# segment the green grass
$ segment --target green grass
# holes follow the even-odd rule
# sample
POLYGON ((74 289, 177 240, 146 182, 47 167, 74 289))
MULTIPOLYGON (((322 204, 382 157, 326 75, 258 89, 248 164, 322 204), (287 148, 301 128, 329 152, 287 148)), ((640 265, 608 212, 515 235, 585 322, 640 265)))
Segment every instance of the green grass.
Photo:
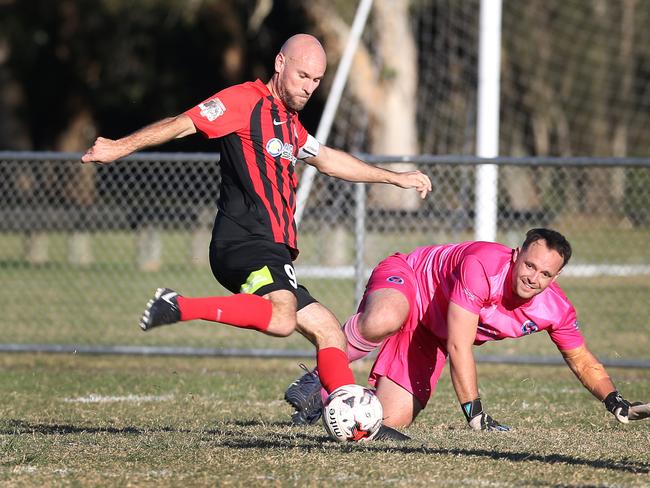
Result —
MULTIPOLYGON (((503 366, 479 363, 479 385, 489 413, 515 430, 502 436, 468 432, 446 373, 427 409, 408 431, 414 440, 404 444, 339 445, 328 440, 321 426, 293 427, 288 424, 290 409, 282 400, 283 389, 301 373, 294 360, 15 354, 0 355, 0 485, 19 486, 469 486, 650 486, 650 422, 621 426, 579 384, 566 367, 503 366)), ((160 271, 144 273, 134 267, 136 248, 132 234, 93 235, 94 263, 80 268, 67 264, 66 236, 53 234, 50 239, 50 263, 33 267, 23 261, 20 236, 0 236, 0 272, 3 288, 0 328, 4 343, 42 343, 148 345, 241 348, 312 348, 299 334, 280 340, 218 324, 191 322, 143 334, 136 323, 153 289, 164 284, 194 296, 226 293, 215 282, 208 268, 193 265, 188 258, 189 236, 178 233, 163 233, 163 265, 160 271)), ((560 283, 575 304, 590 347, 601 358, 647 359, 650 348, 650 285, 645 277, 578 279, 563 276, 560 283)), ((646 236, 634 230, 610 234, 609 244, 593 254, 614 263, 650 262, 646 236)), ((352 280, 300 280, 343 321, 355 309, 352 280)), ((519 340, 508 340, 482 346, 477 353, 560 357, 544 332, 519 340)), ((647 370, 609 369, 618 387, 630 399, 650 400, 650 377, 647 370)), ((466 236, 401 235, 394 233, 371 238, 374 254, 409 249, 430 240, 455 240, 466 236)), ((306 234, 300 264, 329 264, 327 253, 318 254, 319 237, 306 234)), ((608 239, 597 227, 589 236, 581 229, 576 240, 582 250, 608 239)), ((358 382, 363 382, 370 364, 354 365, 358 382)))
MULTIPOLYGON (((514 427, 510 433, 474 433, 467 429, 446 373, 426 410, 406 432, 414 438, 407 443, 339 444, 328 440, 321 426, 293 427, 288 424, 290 409, 281 399, 285 386, 300 373, 293 360, 273 360, 8 354, 0 355, 0 473, 0 484, 8 486, 422 486, 646 486, 650 485, 650 421, 621 426, 582 388, 566 367, 531 367, 479 364, 480 385, 487 409, 495 418, 514 427)), ((610 370, 623 393, 631 399, 650 399, 650 386, 647 370, 610 370)), ((370 366, 365 362, 355 365, 357 380, 361 382, 370 366)))

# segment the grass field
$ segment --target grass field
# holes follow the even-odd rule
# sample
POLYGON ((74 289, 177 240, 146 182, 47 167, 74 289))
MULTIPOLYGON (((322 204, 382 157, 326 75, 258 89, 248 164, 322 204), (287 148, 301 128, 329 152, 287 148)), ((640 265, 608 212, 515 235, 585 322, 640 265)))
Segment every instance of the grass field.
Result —
MULTIPOLYGON (((567 368, 478 365, 484 401, 493 417, 514 427, 510 433, 477 433, 469 431, 453 394, 448 375, 444 374, 438 389, 427 409, 407 432, 414 439, 405 443, 384 442, 341 445, 327 439, 321 426, 295 427, 288 425, 290 407, 281 400, 285 386, 300 373, 294 361, 289 360, 0 354, 0 389, 0 485, 11 486, 501 486, 650 486, 650 422, 621 425, 579 385, 567 368)), ((631 399, 650 399, 650 383, 647 370, 610 370, 620 388, 631 399)), ((365 361, 354 366, 358 381, 362 381, 370 364, 365 361)))
MULTIPOLYGON (((289 425, 290 407, 281 400, 285 387, 301 373, 294 360, 16 354, 0 354, 0 485, 13 486, 517 486, 650 486, 650 422, 621 426, 579 384, 566 367, 479 364, 480 389, 490 414, 515 429, 505 435, 468 432, 446 373, 433 400, 415 424, 407 430, 414 440, 403 444, 385 443, 342 445, 329 441, 320 425, 296 428, 289 425)), ((164 234, 164 265, 159 272, 141 273, 133 266, 134 236, 114 234, 94 236, 95 263, 83 268, 67 264, 65 235, 50 236, 50 263, 33 267, 24 263, 20 236, 0 236, 0 274, 2 281, 0 332, 3 343, 40 343, 311 349, 299 334, 281 340, 220 325, 192 322, 143 334, 136 325, 147 299, 158 285, 172 286, 190 295, 222 294, 207 268, 195 267, 187 261, 188 235, 164 234)), ((564 277, 559 281, 578 309, 583 331, 592 350, 601 358, 647 359, 650 348, 650 284, 645 276, 583 279, 564 277)), ((586 222, 573 243, 579 250, 607 241, 591 258, 616 263, 650 263, 647 233, 632 231, 607 234, 586 222)), ((343 321, 355 308, 352 280, 300 280, 343 321)), ((560 357, 545 333, 521 339, 485 344, 476 353, 560 357)), ((609 369, 617 385, 629 400, 650 400, 649 370, 609 369)), ((355 364, 357 380, 363 384, 370 363, 355 364)), ((381 243, 392 251, 403 236, 386 236, 381 243)))

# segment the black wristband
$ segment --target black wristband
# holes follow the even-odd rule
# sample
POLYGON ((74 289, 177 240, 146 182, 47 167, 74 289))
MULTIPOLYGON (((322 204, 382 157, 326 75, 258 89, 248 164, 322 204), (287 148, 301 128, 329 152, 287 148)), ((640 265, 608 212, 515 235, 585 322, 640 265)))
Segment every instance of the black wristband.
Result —
POLYGON ((603 401, 606 409, 613 413, 618 408, 623 408, 624 410, 623 415, 627 416, 627 408, 633 406, 626 399, 622 397, 620 393, 616 390, 607 395, 603 401))
POLYGON ((603 401, 605 407, 609 412, 613 413, 616 408, 620 406, 626 402, 617 390, 613 390, 615 391, 610 392, 603 401))
POLYGON ((479 397, 471 401, 461 404, 461 408, 468 422, 473 418, 479 415, 483 412, 482 403, 479 397))

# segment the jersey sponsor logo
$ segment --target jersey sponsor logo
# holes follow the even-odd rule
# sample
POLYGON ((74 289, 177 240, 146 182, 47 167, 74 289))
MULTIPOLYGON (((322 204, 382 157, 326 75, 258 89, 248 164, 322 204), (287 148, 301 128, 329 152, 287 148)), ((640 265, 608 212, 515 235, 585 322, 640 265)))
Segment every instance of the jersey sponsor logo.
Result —
POLYGON ((280 157, 283 159, 289 160, 293 166, 295 163, 297 159, 293 154, 294 150, 294 146, 291 144, 287 143, 285 144, 284 144, 282 152, 280 157))
POLYGON ((273 119, 273 124, 276 126, 285 124, 287 122, 285 119, 285 121, 273 119))
POLYGON ((273 283, 274 281, 269 269, 268 266, 264 266, 258 270, 251 272, 248 277, 245 283, 241 285, 240 292, 249 294, 253 294, 262 287, 273 283))
POLYGON ((539 329, 538 325, 533 321, 531 320, 526 320, 522 325, 521 330, 524 335, 528 335, 538 331, 539 329))
POLYGON ((199 104, 200 111, 200 115, 206 118, 211 122, 225 113, 226 109, 224 105, 219 98, 215 98, 199 104))
POLYGON ((283 153, 283 144, 281 140, 277 138, 272 138, 267 142, 266 146, 266 150, 271 156, 276 157, 283 153))
POLYGON ((390 276, 385 280, 392 283, 401 285, 404 284, 404 279, 398 276, 390 276))

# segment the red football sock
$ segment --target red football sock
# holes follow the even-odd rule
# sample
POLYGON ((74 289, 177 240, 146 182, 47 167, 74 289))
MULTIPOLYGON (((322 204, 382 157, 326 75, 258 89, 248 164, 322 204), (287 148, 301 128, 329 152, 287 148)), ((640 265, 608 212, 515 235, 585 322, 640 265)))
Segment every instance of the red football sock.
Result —
POLYGON ((317 364, 320 381, 324 389, 329 393, 341 386, 355 383, 355 378, 349 366, 347 354, 343 351, 334 347, 328 347, 318 351, 317 356, 317 364))
POLYGON ((178 296, 177 299, 182 321, 201 319, 216 322, 227 324, 243 328, 248 328, 263 331, 267 330, 270 322, 272 311, 272 305, 270 301, 259 296, 250 294, 236 294, 231 296, 221 297, 191 298, 178 296))

